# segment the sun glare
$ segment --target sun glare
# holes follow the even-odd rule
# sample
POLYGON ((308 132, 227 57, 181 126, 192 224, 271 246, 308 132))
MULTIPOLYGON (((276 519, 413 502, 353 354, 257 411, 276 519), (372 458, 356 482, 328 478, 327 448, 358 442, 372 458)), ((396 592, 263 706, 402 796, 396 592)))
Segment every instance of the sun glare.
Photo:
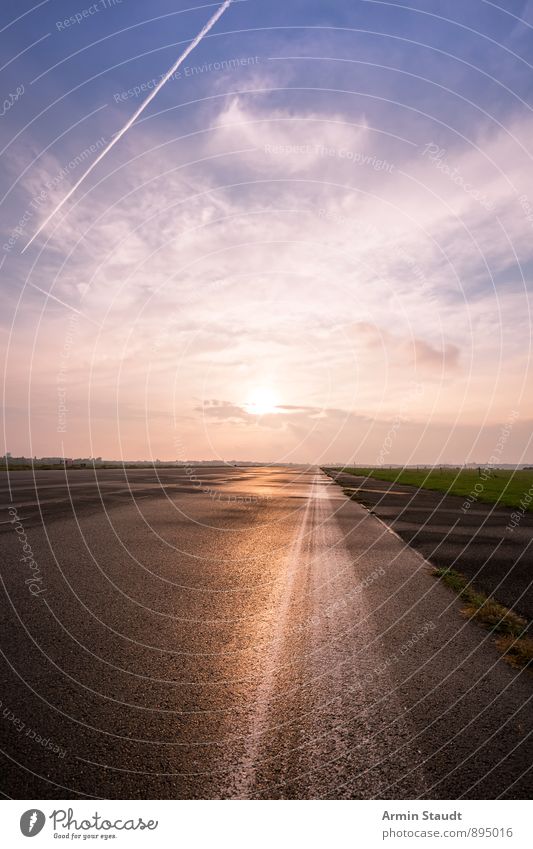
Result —
POLYGON ((257 387, 250 392, 244 405, 247 412, 253 415, 261 416, 278 412, 278 399, 274 391, 267 387, 257 387))

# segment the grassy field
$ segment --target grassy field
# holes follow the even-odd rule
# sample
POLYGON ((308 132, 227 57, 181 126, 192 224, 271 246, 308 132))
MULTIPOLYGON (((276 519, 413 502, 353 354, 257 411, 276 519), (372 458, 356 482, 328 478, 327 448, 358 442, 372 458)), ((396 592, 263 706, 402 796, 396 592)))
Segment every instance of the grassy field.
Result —
POLYGON ((345 467, 344 471, 354 474, 373 477, 377 479, 411 485, 450 494, 462 496, 472 502, 496 503, 522 511, 533 511, 533 471, 490 470, 482 468, 478 470, 450 469, 404 469, 386 469, 352 468, 345 467))

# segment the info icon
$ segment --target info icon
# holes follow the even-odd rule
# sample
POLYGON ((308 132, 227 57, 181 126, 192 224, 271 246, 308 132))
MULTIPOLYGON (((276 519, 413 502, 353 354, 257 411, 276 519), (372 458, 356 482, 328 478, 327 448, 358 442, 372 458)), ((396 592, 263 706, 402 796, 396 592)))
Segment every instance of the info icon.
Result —
POLYGON ((20 819, 20 828, 23 835, 27 837, 32 837, 38 834, 44 826, 46 819, 45 814, 41 811, 37 809, 30 809, 23 813, 20 819))

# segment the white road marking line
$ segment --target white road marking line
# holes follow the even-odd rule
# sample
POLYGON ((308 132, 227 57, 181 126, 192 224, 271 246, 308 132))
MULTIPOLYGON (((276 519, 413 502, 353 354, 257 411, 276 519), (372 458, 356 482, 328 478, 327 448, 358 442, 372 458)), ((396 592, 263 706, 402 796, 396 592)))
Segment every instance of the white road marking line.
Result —
POLYGON ((249 740, 241 766, 243 775, 238 784, 236 798, 248 798, 255 782, 258 757, 262 746, 264 734, 267 729, 267 721, 276 680, 276 676, 284 643, 296 575, 301 568, 302 552, 308 542, 306 538, 311 510, 316 494, 316 475, 311 483, 306 505, 303 511, 298 528, 286 560, 285 579, 281 588, 281 596, 276 606, 275 627, 273 637, 267 648, 262 681, 257 691, 249 740))

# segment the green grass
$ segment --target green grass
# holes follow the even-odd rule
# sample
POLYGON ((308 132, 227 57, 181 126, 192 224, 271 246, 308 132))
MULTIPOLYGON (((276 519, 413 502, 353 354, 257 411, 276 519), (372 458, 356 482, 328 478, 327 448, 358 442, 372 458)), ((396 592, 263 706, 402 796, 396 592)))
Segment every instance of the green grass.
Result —
MULTIPOLYGON (((480 501, 503 504, 520 509, 531 510, 533 497, 528 505, 524 498, 530 489, 533 494, 533 471, 518 471, 494 470, 490 476, 481 477, 476 470, 397 470, 358 468, 346 468, 342 471, 362 476, 417 486, 467 497, 474 493, 480 501), (483 490, 475 492, 474 486, 478 482, 483 484, 483 490)), ((474 588, 462 573, 450 568, 435 568, 432 573, 461 597, 465 604, 461 611, 467 617, 493 633, 496 638, 496 644, 507 662, 514 667, 533 667, 533 639, 530 635, 531 629, 526 620, 494 599, 474 588)), ((355 487, 349 488, 343 480, 343 491, 347 497, 354 498, 355 487)), ((327 467, 326 472, 334 477, 335 470, 327 467)))
POLYGON ((410 485, 440 492, 461 496, 474 502, 495 503, 528 511, 533 511, 533 471, 527 470, 522 471, 480 469, 482 470, 446 469, 440 470, 418 469, 386 469, 352 468, 346 467, 343 471, 358 475, 372 477, 376 479, 410 485))
POLYGON ((473 620, 497 636, 496 644, 503 654, 506 661, 516 667, 531 667, 533 663, 533 639, 527 635, 528 624, 526 620, 492 598, 474 589, 465 576, 456 570, 444 568, 436 568, 433 573, 464 600, 466 606, 461 610, 465 616, 473 620))

